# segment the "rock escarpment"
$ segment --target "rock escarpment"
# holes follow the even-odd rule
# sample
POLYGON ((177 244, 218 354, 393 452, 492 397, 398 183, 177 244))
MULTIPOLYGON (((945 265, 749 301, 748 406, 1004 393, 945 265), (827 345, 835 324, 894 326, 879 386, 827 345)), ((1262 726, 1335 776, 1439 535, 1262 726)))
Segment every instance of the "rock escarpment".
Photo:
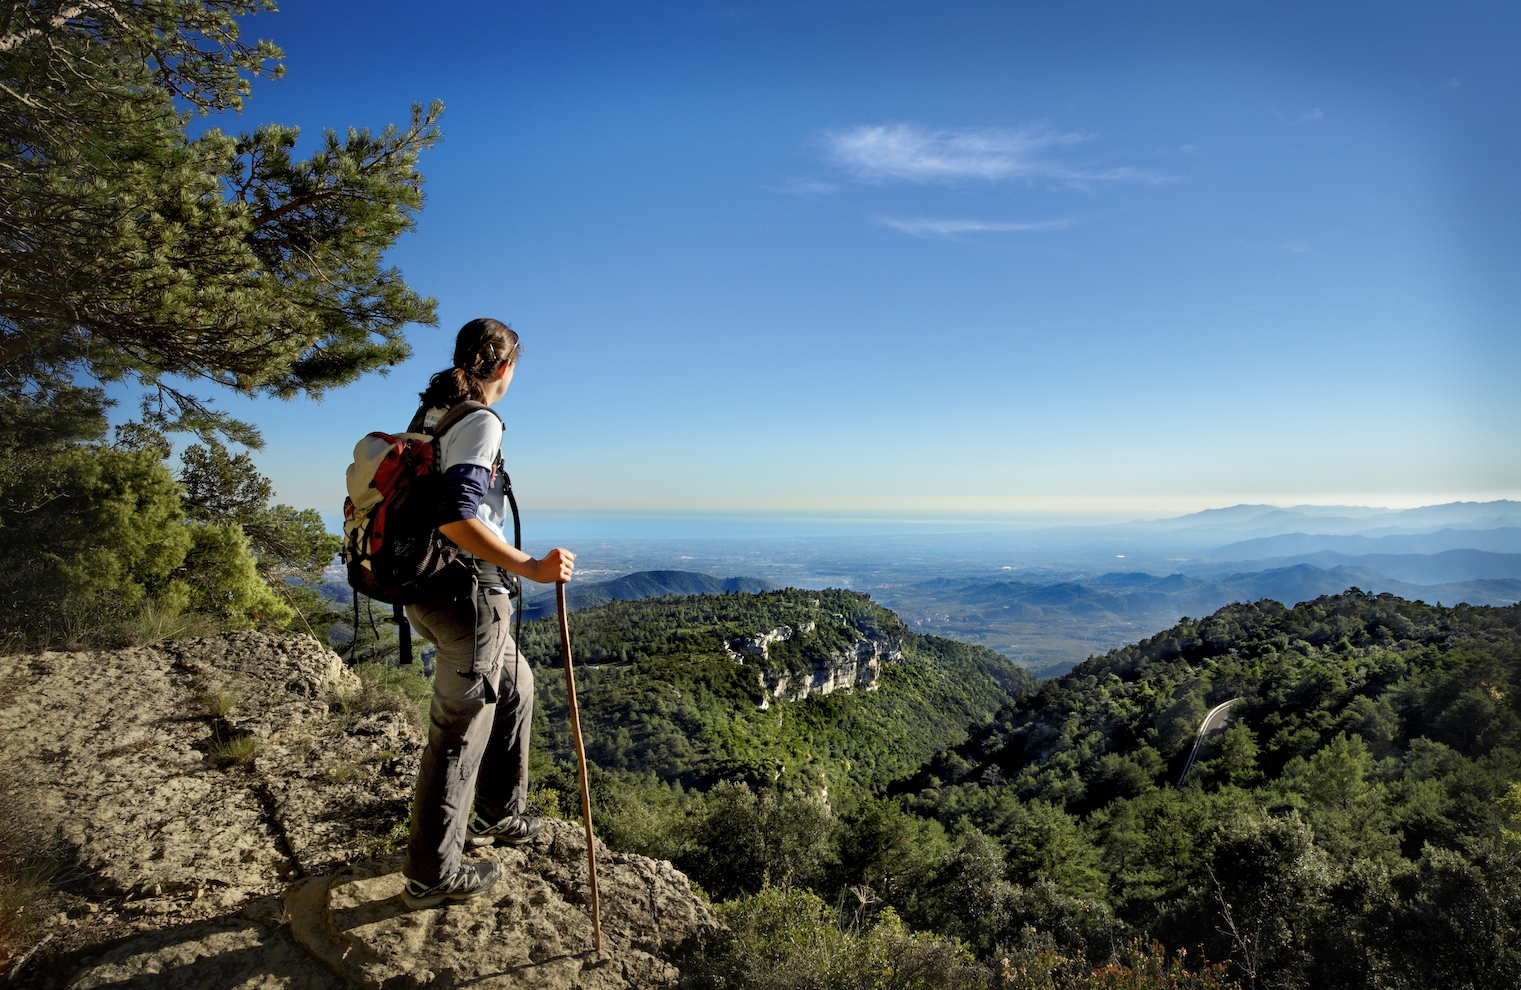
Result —
POLYGON ((37 934, 50 940, 10 986, 90 988, 97 986, 323 988, 365 983, 373 971, 404 979, 386 986, 444 985, 467 971, 478 986, 609 987, 667 985, 676 977, 668 959, 692 940, 721 931, 711 913, 669 864, 604 851, 603 891, 639 895, 605 914, 606 957, 592 958, 587 911, 577 899, 576 866, 585 873, 584 840, 577 828, 554 822, 533 848, 490 851, 507 868, 500 894, 478 905, 406 913, 390 889, 401 885, 394 850, 403 838, 422 735, 402 706, 365 693, 357 677, 315 640, 240 633, 129 650, 0 657, 0 757, 7 769, 0 792, 40 849, 62 865, 54 913, 37 934), (415 958, 398 956, 399 933, 427 931, 429 951, 415 958), (389 920, 351 925, 361 889, 389 920), (309 932, 338 931, 349 948, 340 959, 309 932), (348 963, 370 952, 382 969, 357 970, 348 963))
POLYGON ((791 643, 816 632, 815 622, 803 622, 796 629, 786 626, 730 640, 727 649, 730 659, 741 664, 758 657, 757 682, 762 691, 761 708, 768 709, 772 700, 800 701, 812 695, 827 695, 839 690, 877 690, 883 666, 902 661, 901 645, 895 640, 856 635, 846 647, 802 649, 782 662, 775 662, 771 652, 774 645, 791 643))

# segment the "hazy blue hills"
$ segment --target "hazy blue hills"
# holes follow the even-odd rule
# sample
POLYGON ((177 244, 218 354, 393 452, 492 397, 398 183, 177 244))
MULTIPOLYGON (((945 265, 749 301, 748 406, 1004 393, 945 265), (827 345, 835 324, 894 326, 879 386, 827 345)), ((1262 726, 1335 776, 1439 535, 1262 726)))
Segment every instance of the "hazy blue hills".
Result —
MULTIPOLYGON (((572 610, 597 606, 613 601, 632 601, 669 596, 718 595, 729 593, 753 593, 772 590, 772 585, 760 579, 748 577, 717 578, 703 573, 677 570, 652 570, 632 573, 604 581, 588 582, 573 581, 566 587, 567 605, 572 610)), ((523 614, 526 621, 538 619, 554 613, 556 609, 553 590, 526 583, 527 593, 523 614)))
POLYGON ((1354 586, 1373 593, 1388 592, 1410 600, 1451 606, 1458 604, 1508 606, 1521 599, 1521 578, 1475 580, 1434 584, 1419 584, 1395 580, 1367 566, 1338 566, 1327 569, 1305 564, 1296 565, 1247 574, 1234 575, 1217 583, 1228 593, 1233 592, 1231 601, 1275 600, 1290 606, 1322 596, 1338 594, 1354 586))
MULTIPOLYGON (((580 549, 584 571, 567 589, 572 610, 604 603, 789 587, 844 587, 870 592, 921 630, 993 648, 1041 673, 1057 672, 1087 657, 1149 636, 1187 616, 1202 616, 1233 602, 1278 601, 1288 606, 1353 587, 1441 605, 1505 605, 1521 599, 1521 502, 1500 500, 1393 509, 1372 507, 1237 505, 1169 519, 1089 526, 1064 525, 1000 530, 764 539, 603 540, 580 549), (723 578, 740 571, 754 578, 723 578)), ((525 618, 552 614, 553 588, 528 584, 525 618)), ((323 589, 346 605, 350 590, 343 584, 323 589)))
POLYGON ((610 600, 627 601, 671 595, 685 596, 699 594, 750 593, 773 589, 769 583, 756 578, 738 577, 719 579, 706 574, 675 570, 657 570, 638 572, 606 581, 589 583, 581 587, 584 592, 602 594, 610 600))
POLYGON ((877 595, 915 628, 987 646, 1046 674, 1057 673, 1095 653, 1113 649, 1172 625, 1182 616, 1204 616, 1232 603, 1271 600, 1290 606, 1355 587, 1370 593, 1391 593, 1410 600, 1450 606, 1457 604, 1507 606, 1521 600, 1521 555, 1458 551, 1422 558, 1412 555, 1377 558, 1336 556, 1336 566, 1322 567, 1308 563, 1208 577, 1120 572, 1054 583, 945 578, 880 590, 877 595), (1371 565, 1376 561, 1406 575, 1496 575, 1456 581, 1417 582, 1398 580, 1371 565))
POLYGON ((1217 560, 1251 560, 1324 552, 1363 556, 1377 554, 1433 554, 1456 549, 1478 549, 1493 553, 1521 553, 1521 527, 1508 526, 1482 529, 1445 528, 1427 533, 1401 533, 1384 536, 1290 533, 1244 540, 1216 547, 1210 555, 1217 560))
MULTIPOLYGON (((1427 554, 1369 554, 1355 555, 1329 550, 1252 561, 1253 565, 1268 569, 1304 564, 1320 568, 1353 567, 1373 571, 1386 578, 1418 585, 1427 585, 1490 579, 1521 578, 1521 553, 1500 553, 1466 548, 1427 554)), ((1240 562, 1232 562, 1212 569, 1214 576, 1242 570, 1240 562)))
POLYGON ((1286 507, 1247 504, 1208 510, 1172 518, 1127 525, 1132 528, 1166 532, 1234 532, 1242 536, 1264 537, 1311 530, 1316 533, 1342 535, 1380 535, 1427 532, 1443 528, 1468 529, 1486 529, 1521 526, 1521 501, 1496 500, 1487 502, 1460 502, 1398 510, 1350 506, 1317 506, 1309 505, 1286 507))

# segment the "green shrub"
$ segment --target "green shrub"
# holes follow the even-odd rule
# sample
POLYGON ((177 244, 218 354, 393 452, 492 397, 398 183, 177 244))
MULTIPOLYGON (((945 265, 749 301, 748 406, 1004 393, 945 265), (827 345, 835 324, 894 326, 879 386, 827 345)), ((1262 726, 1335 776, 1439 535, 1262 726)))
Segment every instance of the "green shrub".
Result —
POLYGON ((191 545, 182 563, 175 571, 172 579, 160 593, 160 598, 188 612, 214 616, 229 628, 252 628, 260 625, 283 627, 293 619, 295 614, 260 575, 247 538, 237 525, 192 524, 186 527, 191 537, 191 545))
POLYGON ((817 797, 803 793, 780 793, 766 788, 756 793, 742 783, 731 781, 720 783, 705 795, 705 809, 691 822, 692 843, 676 863, 715 897, 728 898, 756 892, 769 883, 783 883, 807 887, 821 883, 831 864, 834 820, 829 806, 817 797))
POLYGON ((813 893, 793 887, 766 887, 755 895, 718 905, 717 912, 733 933, 728 939, 709 948, 689 970, 687 984, 696 987, 723 987, 738 990, 967 990, 988 986, 989 976, 958 941, 908 930, 889 908, 874 926, 863 929, 841 927, 831 909, 813 893))
POLYGON ((62 451, 40 461, 32 470, 11 476, 0 495, 6 525, 0 532, 0 605, 16 624, 40 639, 73 637, 91 626, 109 626, 136 612, 149 594, 165 584, 193 546, 180 504, 177 482, 155 454, 84 445, 62 451))
POLYGON ((610 847, 659 859, 677 860, 690 848, 693 818, 701 813, 701 801, 662 800, 665 790, 657 785, 645 789, 617 788, 614 794, 601 787, 593 798, 593 818, 596 832, 610 847))
POLYGON ((1002 960, 999 985, 1004 990, 1237 990, 1239 984, 1229 978, 1222 965, 1206 965, 1198 972, 1189 971, 1184 964, 1186 949, 1170 959, 1160 943, 1135 940, 1126 945, 1113 962, 1095 968, 1081 953, 1067 957, 1053 948, 1024 952, 1002 960))
POLYGON ((10 628, 35 645, 61 641, 105 644, 154 641, 169 636, 262 625, 283 626, 295 616, 259 575, 246 537, 240 527, 187 522, 178 483, 155 451, 80 444, 37 459, 28 469, 0 475, 0 611, 10 628))

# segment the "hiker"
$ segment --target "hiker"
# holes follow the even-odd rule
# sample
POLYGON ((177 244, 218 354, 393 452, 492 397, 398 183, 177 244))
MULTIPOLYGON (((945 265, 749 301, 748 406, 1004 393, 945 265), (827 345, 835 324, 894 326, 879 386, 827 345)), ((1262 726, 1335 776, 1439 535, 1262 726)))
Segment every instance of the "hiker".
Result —
MULTIPOLYGON (((570 580, 576 555, 559 547, 537 560, 510 545, 503 535, 505 482, 501 452, 503 424, 493 411, 480 408, 454 423, 438 441, 443 484, 437 508, 439 531, 468 556, 475 580, 456 597, 406 606, 412 627, 437 647, 428 736, 418 777, 404 868, 403 901, 413 909, 476 897, 496 883, 500 868, 492 861, 462 862, 463 846, 524 843, 543 828, 540 820, 527 814, 529 744, 535 681, 508 630, 511 611, 508 572, 543 584, 570 580)), ((490 407, 507 393, 521 349, 518 334, 497 320, 475 319, 458 331, 452 367, 432 375, 408 432, 426 432, 441 421, 450 408, 469 399, 490 407)))

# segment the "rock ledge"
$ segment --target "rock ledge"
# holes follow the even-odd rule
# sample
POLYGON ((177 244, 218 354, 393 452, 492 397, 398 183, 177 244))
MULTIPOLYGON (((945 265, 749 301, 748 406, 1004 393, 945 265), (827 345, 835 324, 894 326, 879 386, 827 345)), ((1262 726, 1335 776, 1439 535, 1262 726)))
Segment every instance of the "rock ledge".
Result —
POLYGON ((592 990, 675 986, 680 974, 665 959, 682 954, 723 929, 706 905, 693 897, 685 877, 667 863, 635 855, 615 854, 597 842, 603 949, 595 952, 588 897, 584 835, 576 825, 552 820, 532 843, 516 848, 491 848, 483 853, 503 865, 503 877, 491 892, 473 901, 410 912, 401 902, 401 855, 351 866, 332 876, 299 881, 284 895, 285 911, 296 941, 355 986, 389 990, 426 987, 577 988, 592 990))
POLYGON ((422 738, 403 711, 351 708, 359 679, 312 638, 234 633, 128 650, 0 656, 0 798, 27 810, 26 829, 56 857, 65 857, 68 881, 35 937, 50 940, 7 989, 118 987, 224 990, 335 990, 343 982, 360 987, 532 987, 595 990, 672 985, 679 977, 671 963, 696 940, 723 929, 671 864, 597 848, 605 953, 593 954, 583 832, 573 824, 552 821, 532 844, 483 852, 502 863, 504 876, 494 891, 471 904, 410 913, 400 904, 400 856, 384 855, 403 835, 422 738), (231 765, 222 754, 228 740, 240 740, 251 757, 231 765))

